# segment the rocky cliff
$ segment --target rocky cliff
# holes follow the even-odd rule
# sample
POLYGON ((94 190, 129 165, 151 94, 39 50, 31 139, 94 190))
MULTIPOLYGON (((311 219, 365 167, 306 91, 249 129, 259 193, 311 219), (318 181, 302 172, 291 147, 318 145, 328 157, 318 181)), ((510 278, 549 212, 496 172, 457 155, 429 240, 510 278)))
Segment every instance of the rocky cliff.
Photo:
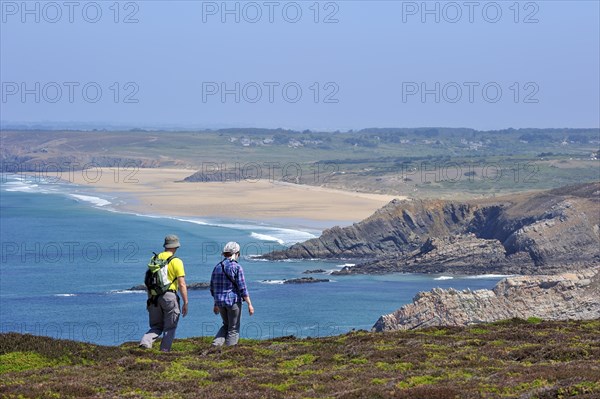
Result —
POLYGON ((547 191, 514 195, 499 198, 463 202, 424 200, 394 200, 363 221, 345 228, 335 227, 324 231, 320 237, 296 244, 286 250, 273 252, 263 256, 268 259, 307 258, 352 258, 361 261, 356 267, 342 269, 338 274, 402 272, 486 273, 535 274, 564 271, 574 267, 588 267, 600 263, 600 183, 596 182, 547 191))
POLYGON ((479 323, 515 318, 525 319, 535 317, 547 320, 595 319, 600 317, 600 267, 577 272, 548 276, 524 276, 504 279, 497 284, 493 290, 461 291, 436 289, 418 294, 411 303, 390 314, 381 316, 371 330, 375 331, 408 330, 433 326, 462 326, 479 323))

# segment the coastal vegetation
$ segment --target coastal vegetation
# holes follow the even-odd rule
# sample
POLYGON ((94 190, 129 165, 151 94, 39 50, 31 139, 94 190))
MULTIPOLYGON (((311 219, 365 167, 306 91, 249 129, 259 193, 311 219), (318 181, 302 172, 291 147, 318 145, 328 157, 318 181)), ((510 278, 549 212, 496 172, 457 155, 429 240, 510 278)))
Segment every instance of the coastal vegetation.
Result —
POLYGON ((453 398, 596 398, 600 396, 600 320, 576 321, 543 321, 537 317, 525 320, 515 319, 468 327, 436 327, 419 330, 378 333, 356 331, 340 336, 300 339, 285 337, 259 341, 242 339, 240 345, 217 351, 209 351, 210 339, 205 337, 176 340, 171 353, 139 349, 135 343, 126 343, 118 347, 107 347, 84 343, 15 333, 0 334, 0 396, 4 398, 97 398, 112 397, 135 398, 388 398, 434 399, 453 398))

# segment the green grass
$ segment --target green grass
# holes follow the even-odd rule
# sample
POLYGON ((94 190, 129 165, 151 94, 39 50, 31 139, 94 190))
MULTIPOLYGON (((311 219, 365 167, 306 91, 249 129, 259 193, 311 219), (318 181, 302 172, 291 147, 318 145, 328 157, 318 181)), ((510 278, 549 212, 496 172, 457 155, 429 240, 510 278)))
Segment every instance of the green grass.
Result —
POLYGON ((310 353, 305 354, 295 357, 294 359, 285 361, 280 363, 280 368, 287 371, 295 371, 299 368, 303 366, 308 365, 312 363, 316 360, 316 356, 310 353))
POLYGON ((202 354, 211 345, 207 338, 178 339, 176 349, 170 353, 139 350, 133 342, 117 347, 107 347, 50 338, 16 334, 0 334, 0 357, 1 361, 0 398, 78 398, 82 397, 109 398, 209 398, 220 399, 236 397, 253 398, 428 398, 436 399, 507 398, 600 398, 600 347, 599 320, 553 322, 525 320, 508 320, 475 327, 451 327, 402 332, 379 333, 355 332, 333 337, 301 339, 286 337, 261 341, 244 339, 238 346, 202 354))
POLYGON ((413 364, 408 362, 398 362, 392 363, 380 362, 376 362, 376 367, 382 370, 387 371, 405 371, 410 370, 413 366, 413 364))
POLYGON ((442 378, 429 375, 423 375, 419 376, 409 377, 406 381, 402 381, 397 384, 398 387, 404 389, 424 385, 433 385, 442 378))
POLYGON ((69 361, 63 358, 62 359, 50 359, 35 352, 13 352, 0 355, 0 375, 9 372, 31 370, 48 367, 51 367, 62 364, 69 364, 69 361))
POLYGON ((538 324, 542 322, 543 320, 541 318, 535 317, 529 317, 527 320, 528 323, 534 324, 538 324))

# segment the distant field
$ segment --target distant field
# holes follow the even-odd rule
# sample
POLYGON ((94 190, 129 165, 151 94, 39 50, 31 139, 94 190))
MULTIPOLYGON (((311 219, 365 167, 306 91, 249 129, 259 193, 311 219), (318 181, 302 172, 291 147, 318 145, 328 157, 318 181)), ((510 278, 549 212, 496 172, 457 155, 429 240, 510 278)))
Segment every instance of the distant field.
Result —
POLYGON ((146 167, 167 167, 190 168, 190 175, 199 170, 212 179, 268 179, 366 192, 428 197, 487 196, 510 192, 558 187, 568 184, 600 180, 600 163, 598 155, 600 144, 600 131, 596 129, 528 129, 482 132, 469 129, 424 128, 420 129, 367 129, 356 132, 300 132, 278 129, 229 129, 193 132, 129 131, 118 132, 96 131, 1 131, 2 148, 0 153, 3 171, 69 170, 97 166, 146 167))

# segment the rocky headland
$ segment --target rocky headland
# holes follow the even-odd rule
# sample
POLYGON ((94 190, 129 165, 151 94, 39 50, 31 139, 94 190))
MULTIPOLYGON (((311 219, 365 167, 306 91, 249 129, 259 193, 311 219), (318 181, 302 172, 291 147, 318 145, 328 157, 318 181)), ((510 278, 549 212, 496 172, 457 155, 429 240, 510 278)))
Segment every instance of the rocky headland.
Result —
POLYGON ((546 320, 587 320, 600 318, 600 267, 581 271, 547 276, 522 276, 503 279, 491 290, 464 291, 436 289, 418 294, 411 303, 390 314, 381 316, 371 330, 375 331, 409 330, 435 326, 465 326, 473 324, 491 322, 514 318, 526 319, 535 318, 546 320))
POLYGON ((383 273, 398 272, 475 274, 493 273, 526 275, 559 273, 570 270, 588 268, 600 264, 600 181, 546 191, 517 194, 502 197, 461 202, 436 200, 394 200, 363 221, 344 228, 334 227, 324 231, 320 237, 296 244, 285 250, 272 252, 262 257, 277 260, 292 258, 355 259, 358 265, 344 268, 331 274, 383 273))

